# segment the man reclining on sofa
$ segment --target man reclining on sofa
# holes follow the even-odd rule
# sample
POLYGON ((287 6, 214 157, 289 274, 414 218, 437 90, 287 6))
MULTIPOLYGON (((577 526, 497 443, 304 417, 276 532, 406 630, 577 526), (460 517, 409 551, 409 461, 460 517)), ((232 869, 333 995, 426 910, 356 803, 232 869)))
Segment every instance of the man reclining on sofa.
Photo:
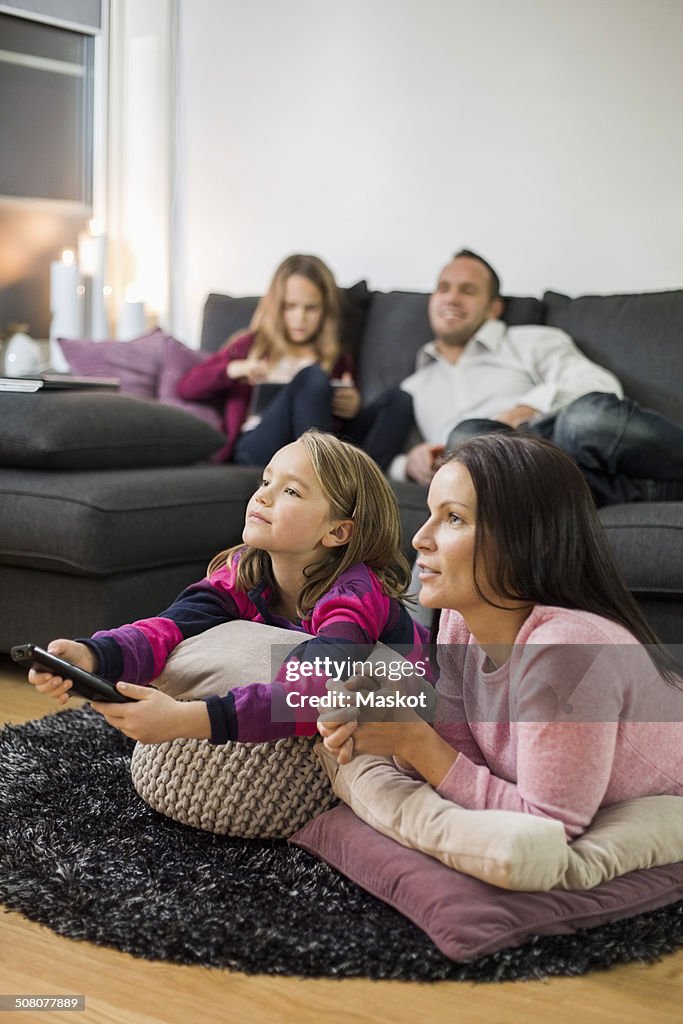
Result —
POLYGON ((524 429, 555 442, 578 462, 598 506, 633 501, 666 501, 683 499, 683 427, 652 410, 645 409, 624 396, 618 378, 583 355, 566 332, 549 326, 506 326, 499 318, 503 309, 499 276, 486 260, 470 250, 461 250, 442 270, 428 305, 429 319, 435 337, 418 352, 416 371, 400 385, 412 396, 415 422, 424 440, 393 461, 389 475, 427 485, 435 473, 435 457, 473 434, 524 429))

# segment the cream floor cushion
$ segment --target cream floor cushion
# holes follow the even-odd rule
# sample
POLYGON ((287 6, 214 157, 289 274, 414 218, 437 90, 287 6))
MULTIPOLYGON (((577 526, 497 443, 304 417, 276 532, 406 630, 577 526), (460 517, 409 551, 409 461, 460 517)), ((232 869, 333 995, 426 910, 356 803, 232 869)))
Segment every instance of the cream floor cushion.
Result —
POLYGON ((586 833, 569 845, 561 822, 519 812, 492 810, 468 810, 440 797, 429 784, 404 775, 387 759, 360 755, 341 767, 320 743, 315 750, 330 776, 335 793, 363 820, 402 845, 430 855, 454 869, 506 889, 532 891, 589 889, 617 876, 639 869, 683 861, 683 796, 653 796, 627 801, 600 809, 586 833))

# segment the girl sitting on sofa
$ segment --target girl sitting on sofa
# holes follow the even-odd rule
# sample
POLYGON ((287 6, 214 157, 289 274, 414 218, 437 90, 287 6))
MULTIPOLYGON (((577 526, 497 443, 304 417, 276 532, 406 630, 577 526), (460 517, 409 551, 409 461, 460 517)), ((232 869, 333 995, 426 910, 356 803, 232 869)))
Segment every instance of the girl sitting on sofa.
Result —
MULTIPOLYGON (((470 439, 458 446, 434 476, 429 493, 430 518, 413 539, 422 584, 420 603, 442 611, 438 633, 440 677, 437 687, 439 698, 433 727, 409 711, 393 722, 341 722, 331 710, 318 725, 326 747, 343 765, 357 753, 395 757, 400 768, 415 770, 444 797, 468 809, 504 809, 560 819, 569 838, 579 836, 602 806, 637 797, 658 794, 683 795, 683 692, 674 662, 648 626, 620 576, 585 481, 575 463, 554 444, 529 436, 493 434, 470 439)), ((367 686, 367 678, 345 682, 349 691, 367 686)))
MULTIPOLYGON (((181 737, 253 743, 316 733, 316 713, 303 697, 325 695, 328 676, 323 671, 290 673, 287 668, 326 657, 363 662, 377 641, 410 647, 414 659, 422 659, 428 631, 413 622, 403 602, 410 580, 410 569, 401 549, 400 519, 394 493, 376 464, 361 450, 328 434, 312 431, 278 451, 264 471, 263 480, 247 506, 242 544, 218 555, 210 564, 207 578, 187 588, 166 611, 153 618, 99 633, 81 642, 61 639, 50 642, 48 650, 76 665, 118 683, 118 689, 136 703, 96 703, 92 705, 127 736, 145 743, 158 743, 181 737), (170 653, 183 640, 235 618, 265 623, 311 635, 290 654, 272 684, 249 684, 203 700, 179 701, 147 685, 160 674, 170 653), (288 710, 288 692, 296 691, 299 710, 288 710)), ((64 704, 72 681, 32 668, 28 677, 38 690, 64 704)))
POLYGON ((191 369, 179 383, 180 398, 196 401, 224 400, 224 428, 227 440, 215 460, 251 465, 265 465, 279 448, 298 438, 308 428, 332 431, 362 446, 384 470, 402 448, 413 421, 410 396, 394 388, 368 407, 361 410, 361 397, 353 379, 353 365, 349 356, 341 352, 339 340, 339 294, 331 270, 316 256, 298 254, 287 257, 278 267, 268 289, 258 305, 248 330, 233 336, 222 349, 191 369))

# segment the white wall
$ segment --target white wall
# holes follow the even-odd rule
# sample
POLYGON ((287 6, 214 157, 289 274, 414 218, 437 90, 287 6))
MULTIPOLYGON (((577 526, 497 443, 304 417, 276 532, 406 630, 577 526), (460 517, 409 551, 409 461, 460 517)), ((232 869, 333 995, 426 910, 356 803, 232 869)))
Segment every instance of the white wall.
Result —
POLYGON ((683 134, 680 129, 683 88, 683 4, 674 0, 355 0, 180 0, 180 113, 176 187, 179 200, 175 256, 179 295, 173 329, 188 342, 197 343, 202 303, 209 290, 261 293, 278 261, 291 251, 315 251, 329 262, 343 285, 365 276, 374 288, 428 289, 454 248, 466 245, 484 253, 500 271, 507 292, 540 294, 547 286, 573 293, 671 288, 683 286, 683 134))

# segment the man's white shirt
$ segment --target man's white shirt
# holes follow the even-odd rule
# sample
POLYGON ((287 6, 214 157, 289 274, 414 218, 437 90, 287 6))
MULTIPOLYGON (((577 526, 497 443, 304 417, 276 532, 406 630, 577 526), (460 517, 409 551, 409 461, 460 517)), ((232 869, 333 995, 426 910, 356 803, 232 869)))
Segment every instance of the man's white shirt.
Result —
MULTIPOLYGON (((472 418, 494 418, 502 412, 519 405, 531 406, 543 414, 551 413, 579 397, 594 391, 623 395, 620 383, 612 373, 594 363, 581 353, 569 335, 560 329, 531 325, 508 327, 501 320, 488 320, 467 343, 459 359, 452 364, 442 356, 432 341, 421 348, 416 359, 416 371, 401 383, 401 388, 412 395, 416 424, 425 441, 435 445, 443 445, 452 429, 464 420, 472 418)), ((405 456, 397 456, 390 468, 390 477, 406 480, 405 456)))

